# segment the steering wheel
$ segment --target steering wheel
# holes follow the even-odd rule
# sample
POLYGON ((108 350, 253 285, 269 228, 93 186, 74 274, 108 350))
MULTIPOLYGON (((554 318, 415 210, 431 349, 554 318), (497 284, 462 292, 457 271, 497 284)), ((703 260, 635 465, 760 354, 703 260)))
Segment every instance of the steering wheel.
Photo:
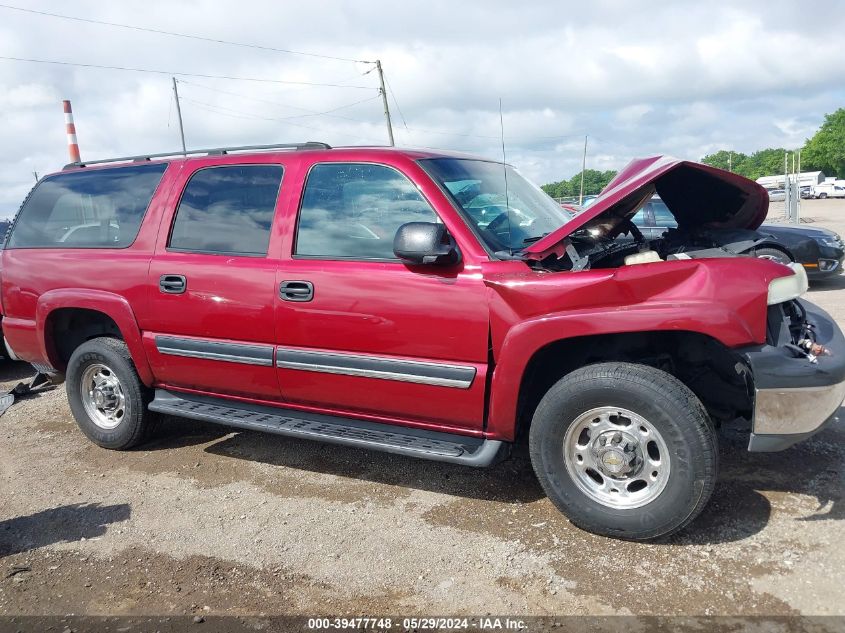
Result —
POLYGON ((499 234, 506 224, 510 222, 510 218, 508 212, 503 212, 496 217, 487 225, 486 230, 494 234, 499 234))

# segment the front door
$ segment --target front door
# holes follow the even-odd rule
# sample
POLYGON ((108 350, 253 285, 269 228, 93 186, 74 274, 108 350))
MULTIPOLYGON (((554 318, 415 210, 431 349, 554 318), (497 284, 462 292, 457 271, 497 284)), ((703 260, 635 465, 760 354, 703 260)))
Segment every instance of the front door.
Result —
POLYGON ((393 238, 399 226, 412 221, 439 222, 433 207, 407 177, 394 168, 379 164, 327 162, 313 164, 304 183, 291 258, 283 257, 278 274, 278 342, 276 362, 282 396, 289 405, 423 427, 482 431, 488 347, 488 308, 479 267, 464 262, 449 266, 407 266, 393 256, 393 238))
POLYGON ((170 213, 166 213, 157 248, 149 270, 149 312, 143 322, 145 348, 157 381, 168 387, 273 401, 279 398, 278 383, 273 366, 275 277, 278 261, 273 255, 272 229, 284 168, 279 163, 217 165, 204 167, 188 161, 174 195, 170 213))

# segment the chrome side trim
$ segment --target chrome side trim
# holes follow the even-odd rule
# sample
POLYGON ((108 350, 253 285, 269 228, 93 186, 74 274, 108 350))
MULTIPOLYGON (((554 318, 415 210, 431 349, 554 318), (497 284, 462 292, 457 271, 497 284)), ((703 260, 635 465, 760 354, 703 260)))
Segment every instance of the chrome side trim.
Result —
POLYGON ((288 369, 344 375, 465 389, 471 386, 476 374, 476 368, 471 366, 446 364, 423 361, 414 361, 362 355, 308 350, 284 347, 276 347, 276 368, 288 369))
POLYGON ((158 352, 167 355, 177 356, 244 364, 273 367, 273 347, 269 345, 260 345, 233 343, 216 341, 190 339, 168 336, 156 336, 155 341, 158 352))

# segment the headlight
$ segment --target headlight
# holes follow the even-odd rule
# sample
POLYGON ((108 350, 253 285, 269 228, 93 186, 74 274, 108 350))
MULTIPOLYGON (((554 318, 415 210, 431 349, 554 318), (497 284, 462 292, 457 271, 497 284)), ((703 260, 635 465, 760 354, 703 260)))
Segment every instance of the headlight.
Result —
POLYGON ((842 242, 841 238, 837 235, 838 236, 823 237, 818 240, 824 245, 836 248, 842 248, 842 242))
POLYGON ((770 282, 768 293, 768 305, 778 304, 798 298, 806 292, 808 288, 808 281, 806 272, 801 264, 792 263, 788 266, 793 270, 793 274, 788 276, 775 279, 770 282))

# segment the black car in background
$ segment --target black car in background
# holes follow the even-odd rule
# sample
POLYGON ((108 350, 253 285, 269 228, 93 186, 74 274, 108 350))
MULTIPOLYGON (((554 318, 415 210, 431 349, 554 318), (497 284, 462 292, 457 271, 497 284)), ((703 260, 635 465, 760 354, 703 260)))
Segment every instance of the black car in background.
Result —
MULTIPOLYGON (((809 279, 819 279, 839 274, 842 270, 842 263, 845 256, 845 244, 839 235, 827 229, 795 225, 764 223, 755 231, 743 229, 716 229, 707 231, 706 239, 710 240, 720 247, 736 253, 747 253, 785 263, 798 262, 805 268, 809 279)), ((655 196, 640 209, 632 220, 646 239, 658 239, 668 232, 677 231, 677 222, 665 203, 655 196)))
POLYGON ((765 223, 758 228, 758 232, 765 233, 771 235, 788 247, 793 242, 809 238, 816 243, 818 250, 818 257, 814 260, 810 257, 803 257, 795 259, 804 266, 809 279, 818 279, 840 274, 842 270, 843 260, 845 256, 845 243, 837 233, 827 229, 803 225, 775 224, 765 223))

